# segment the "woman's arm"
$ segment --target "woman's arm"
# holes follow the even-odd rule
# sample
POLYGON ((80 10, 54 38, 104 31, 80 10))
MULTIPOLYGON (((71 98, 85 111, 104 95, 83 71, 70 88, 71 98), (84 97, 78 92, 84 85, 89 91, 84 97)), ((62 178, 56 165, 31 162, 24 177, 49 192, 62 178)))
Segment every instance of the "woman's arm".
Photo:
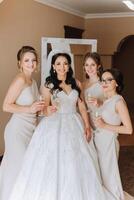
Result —
POLYGON ((13 113, 36 113, 36 112, 41 110, 43 105, 42 104, 41 102, 36 102, 29 106, 24 106, 18 105, 16 104, 16 100, 20 94, 22 90, 26 87, 26 83, 24 77, 19 75, 18 75, 11 84, 6 95, 6 96, 4 100, 3 107, 3 111, 13 113))
POLYGON ((51 94, 50 89, 44 86, 42 87, 41 87, 40 91, 42 95, 45 102, 44 115, 47 116, 51 115, 52 113, 56 112, 57 109, 53 106, 51 104, 51 94))
POLYGON ((122 124, 118 126, 114 125, 111 125, 106 123, 100 118, 99 120, 99 118, 95 121, 97 122, 96 125, 101 128, 107 129, 114 132, 122 134, 132 134, 133 130, 131 121, 130 117, 126 103, 123 99, 122 99, 118 101, 116 105, 116 111, 119 115, 121 119, 122 124))
MULTIPOLYGON (((92 135, 91 128, 89 121, 89 119, 87 111, 83 98, 83 93, 82 95, 83 90, 81 93, 81 98, 78 99, 78 105, 79 111, 83 120, 84 123, 86 136, 88 141, 90 141, 92 135)), ((77 79, 77 84, 82 91, 82 87, 81 84, 77 79)))

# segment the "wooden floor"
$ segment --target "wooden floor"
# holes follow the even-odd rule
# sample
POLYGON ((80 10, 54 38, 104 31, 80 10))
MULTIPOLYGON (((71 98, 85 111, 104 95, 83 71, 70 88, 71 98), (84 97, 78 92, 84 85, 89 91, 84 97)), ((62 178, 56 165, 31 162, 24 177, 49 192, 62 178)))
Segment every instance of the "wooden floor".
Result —
POLYGON ((123 187, 124 190, 130 194, 134 196, 134 146, 121 146, 120 150, 119 163, 119 167, 122 181, 123 187))
MULTIPOLYGON (((119 165, 121 177, 124 190, 134 196, 134 130, 132 135, 119 135, 119 141, 121 146, 120 150, 120 154, 119 165)), ((131 118, 133 126, 133 130, 134 128, 134 112, 132 115, 131 113, 131 118)))
MULTIPOLYGON (((134 146, 134 130, 132 135, 120 134, 119 137, 119 141, 121 146, 132 146, 130 145, 134 146)), ((131 118, 133 126, 133 130, 134 128, 134 114, 131 114, 131 118)))

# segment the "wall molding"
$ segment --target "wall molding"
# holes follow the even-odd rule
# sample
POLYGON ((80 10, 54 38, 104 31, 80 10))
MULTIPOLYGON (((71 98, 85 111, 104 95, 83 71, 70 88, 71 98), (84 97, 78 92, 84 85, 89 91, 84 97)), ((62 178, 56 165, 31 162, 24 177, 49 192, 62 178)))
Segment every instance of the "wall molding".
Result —
POLYGON ((85 18, 85 14, 84 13, 79 11, 79 10, 74 9, 61 3, 57 2, 54 1, 56 0, 34 0, 37 2, 47 5, 51 7, 54 7, 55 8, 71 14, 84 18, 85 18))
POLYGON ((35 1, 43 4, 46 5, 50 6, 68 13, 81 17, 85 19, 89 19, 102 18, 113 18, 128 17, 134 17, 134 12, 126 12, 110 13, 92 13, 94 14, 89 13, 85 14, 84 12, 79 12, 81 11, 77 10, 65 5, 65 4, 57 2, 54 0, 33 0, 35 1))
POLYGON ((120 12, 118 13, 98 13, 90 14, 86 14, 84 18, 86 19, 101 18, 113 18, 128 17, 134 17, 134 12, 120 12))

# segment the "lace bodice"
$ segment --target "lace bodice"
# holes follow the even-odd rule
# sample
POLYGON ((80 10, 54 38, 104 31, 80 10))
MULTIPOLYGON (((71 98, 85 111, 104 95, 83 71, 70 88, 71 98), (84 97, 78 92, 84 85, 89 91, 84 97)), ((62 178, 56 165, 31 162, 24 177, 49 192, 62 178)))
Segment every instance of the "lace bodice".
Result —
POLYGON ((76 90, 72 89, 70 93, 68 94, 63 91, 58 92, 57 95, 57 101, 59 102, 58 111, 60 113, 75 113, 76 111, 76 105, 78 98, 78 92, 76 90))

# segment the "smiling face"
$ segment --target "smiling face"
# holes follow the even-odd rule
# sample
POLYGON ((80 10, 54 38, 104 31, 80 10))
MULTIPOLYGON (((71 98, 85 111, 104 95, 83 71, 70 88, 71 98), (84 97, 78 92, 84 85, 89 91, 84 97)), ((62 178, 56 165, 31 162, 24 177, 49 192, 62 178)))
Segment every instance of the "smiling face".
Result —
POLYGON ((104 72, 101 78, 101 81, 102 87, 105 93, 106 92, 115 92, 116 91, 116 87, 118 86, 116 81, 110 72, 104 72))
POLYGON ((84 67, 86 73, 89 77, 96 76, 97 75, 97 71, 99 67, 95 61, 95 60, 90 57, 88 58, 87 58, 85 62, 84 67))
POLYGON ((56 72, 58 76, 62 76, 66 75, 69 69, 69 66, 67 58, 63 56, 59 56, 58 58, 57 56, 57 60, 56 58, 54 65, 53 63, 53 67, 56 72))
POLYGON ((26 54, 25 52, 23 56, 22 56, 20 61, 19 62, 20 70, 21 68, 23 72, 30 73, 34 72, 37 67, 37 59, 34 53, 30 52, 26 52, 26 54))

